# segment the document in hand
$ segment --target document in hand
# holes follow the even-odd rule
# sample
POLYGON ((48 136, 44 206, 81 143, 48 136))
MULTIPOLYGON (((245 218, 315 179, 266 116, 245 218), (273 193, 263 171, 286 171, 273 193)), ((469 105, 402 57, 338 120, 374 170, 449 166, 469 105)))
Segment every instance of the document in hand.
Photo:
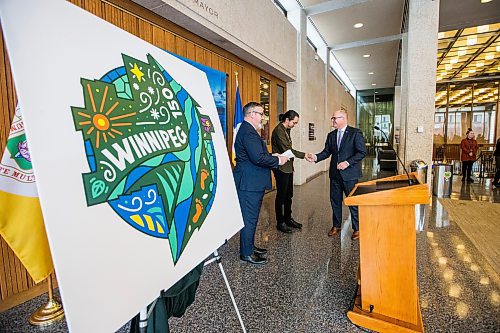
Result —
POLYGON ((294 158, 296 157, 290 149, 281 154, 281 156, 283 156, 289 158, 289 159, 294 158))

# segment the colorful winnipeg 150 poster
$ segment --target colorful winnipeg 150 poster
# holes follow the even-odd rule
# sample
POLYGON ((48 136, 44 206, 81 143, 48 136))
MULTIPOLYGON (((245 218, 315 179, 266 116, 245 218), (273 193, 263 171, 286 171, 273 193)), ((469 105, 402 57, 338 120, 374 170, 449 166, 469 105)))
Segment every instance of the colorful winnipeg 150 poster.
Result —
MULTIPOLYGON (((167 289, 235 234, 243 225, 225 142, 223 128, 206 74, 193 66, 65 1, 39 0, 0 1, 0 17, 18 96, 23 106, 23 118, 43 216, 68 325, 71 332, 114 332, 156 298, 162 289, 167 289)), ((225 78, 219 76, 221 100, 225 100, 225 78)))

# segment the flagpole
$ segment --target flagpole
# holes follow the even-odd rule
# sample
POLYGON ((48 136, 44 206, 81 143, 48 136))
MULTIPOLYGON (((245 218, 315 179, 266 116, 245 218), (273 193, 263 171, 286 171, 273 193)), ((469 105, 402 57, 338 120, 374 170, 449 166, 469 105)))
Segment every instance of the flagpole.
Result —
POLYGON ((64 310, 62 306, 53 296, 53 273, 51 273, 47 279, 48 289, 48 294, 49 298, 48 302, 40 307, 30 316, 29 321, 30 325, 41 326, 47 326, 52 324, 58 321, 64 317, 64 310))

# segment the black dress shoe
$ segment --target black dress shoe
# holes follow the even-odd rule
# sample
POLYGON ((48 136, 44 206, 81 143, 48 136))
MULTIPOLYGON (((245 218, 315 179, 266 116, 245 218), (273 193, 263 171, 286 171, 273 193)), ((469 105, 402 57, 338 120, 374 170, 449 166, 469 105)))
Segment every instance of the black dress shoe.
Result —
POLYGON ((254 246, 254 254, 262 255, 267 254, 267 250, 263 248, 261 248, 254 246))
POLYGON ((286 222, 286 223, 288 226, 293 228, 300 229, 302 228, 302 224, 300 223, 299 223, 292 218, 289 218, 291 219, 286 222))
POLYGON ((287 233, 292 233, 292 232, 291 228, 287 226, 283 221, 282 223, 278 223, 277 225, 277 229, 282 232, 287 233))
POLYGON ((247 256, 240 255, 240 260, 246 262, 256 265, 263 265, 267 263, 267 259, 259 257, 255 255, 247 256))

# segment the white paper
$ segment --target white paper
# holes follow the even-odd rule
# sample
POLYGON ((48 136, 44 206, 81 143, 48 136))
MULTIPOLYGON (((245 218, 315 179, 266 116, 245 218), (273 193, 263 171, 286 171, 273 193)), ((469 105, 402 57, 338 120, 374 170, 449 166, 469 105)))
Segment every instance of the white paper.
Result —
POLYGON ((288 158, 290 158, 288 159, 294 158, 296 157, 290 149, 286 151, 282 154, 280 155, 288 158))

